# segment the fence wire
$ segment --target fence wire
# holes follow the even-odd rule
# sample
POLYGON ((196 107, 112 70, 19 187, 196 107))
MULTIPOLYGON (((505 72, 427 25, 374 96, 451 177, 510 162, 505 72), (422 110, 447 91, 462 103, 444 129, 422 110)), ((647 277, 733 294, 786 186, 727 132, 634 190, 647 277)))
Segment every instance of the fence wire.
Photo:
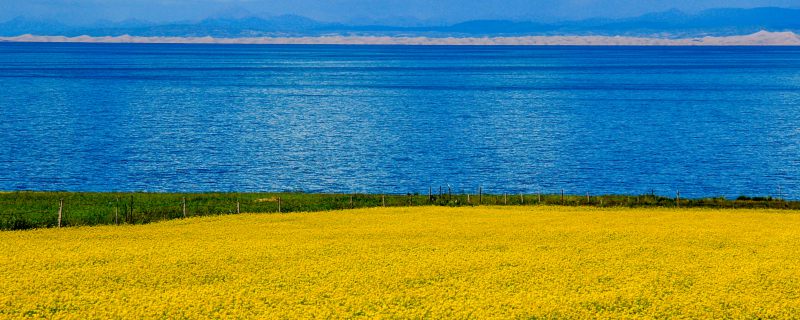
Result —
POLYGON ((73 226, 124 224, 140 224, 187 217, 247 213, 276 213, 335 210, 385 206, 389 207, 431 205, 450 206, 499 205, 557 205, 611 207, 691 207, 800 209, 800 202, 769 198, 751 198, 743 197, 734 200, 721 198, 685 199, 659 196, 654 194, 640 195, 579 195, 560 193, 515 194, 503 193, 486 194, 482 188, 475 193, 460 192, 453 194, 452 189, 440 188, 435 193, 432 187, 427 194, 314 194, 292 193, 220 193, 198 194, 30 192, 0 193, 0 230, 12 230, 36 228, 58 227, 73 226))

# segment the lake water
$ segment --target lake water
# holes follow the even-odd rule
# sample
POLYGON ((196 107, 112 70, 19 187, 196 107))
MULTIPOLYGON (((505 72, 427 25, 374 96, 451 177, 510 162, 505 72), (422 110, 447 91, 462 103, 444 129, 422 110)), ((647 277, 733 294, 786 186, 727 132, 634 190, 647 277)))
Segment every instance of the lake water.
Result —
POLYGON ((779 195, 800 200, 800 48, 499 47, 319 46, 134 45, 126 44, 0 44, 0 190, 141 191, 273 191, 408 193, 451 185, 456 192, 483 187, 487 192, 505 192, 630 193, 673 195, 679 190, 683 197, 755 195, 779 195))

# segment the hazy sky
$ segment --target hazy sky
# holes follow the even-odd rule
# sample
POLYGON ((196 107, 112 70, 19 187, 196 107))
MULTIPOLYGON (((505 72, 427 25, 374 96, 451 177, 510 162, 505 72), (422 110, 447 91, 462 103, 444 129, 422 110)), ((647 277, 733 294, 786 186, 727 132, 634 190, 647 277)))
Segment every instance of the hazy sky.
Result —
POLYGON ((297 14, 325 21, 350 22, 401 21, 405 18, 419 19, 439 23, 449 23, 473 19, 523 19, 548 21, 566 19, 579 19, 593 17, 621 17, 638 15, 649 12, 677 9, 690 12, 716 7, 758 7, 763 6, 800 7, 800 0, 562 0, 390 0, 199 0, 195 1, 185 0, 0 0, 0 22, 19 16, 54 18, 73 23, 91 22, 102 19, 113 20, 137 19, 160 22, 182 20, 196 20, 211 16, 228 15, 238 16, 249 14, 268 16, 287 14, 297 14))

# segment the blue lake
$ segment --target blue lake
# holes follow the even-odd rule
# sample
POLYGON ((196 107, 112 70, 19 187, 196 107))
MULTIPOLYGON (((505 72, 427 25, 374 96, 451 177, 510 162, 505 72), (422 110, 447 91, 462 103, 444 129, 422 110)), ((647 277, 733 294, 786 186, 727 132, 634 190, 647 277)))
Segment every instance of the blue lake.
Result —
POLYGON ((679 191, 683 197, 769 195, 800 199, 800 48, 523 47, 319 46, 136 45, 124 44, 30 44, 0 43, 0 190, 141 191, 273 191, 298 190, 313 192, 427 193, 429 187, 450 186, 457 192, 482 188, 489 192, 504 192, 631 193, 655 192, 667 196, 679 191))

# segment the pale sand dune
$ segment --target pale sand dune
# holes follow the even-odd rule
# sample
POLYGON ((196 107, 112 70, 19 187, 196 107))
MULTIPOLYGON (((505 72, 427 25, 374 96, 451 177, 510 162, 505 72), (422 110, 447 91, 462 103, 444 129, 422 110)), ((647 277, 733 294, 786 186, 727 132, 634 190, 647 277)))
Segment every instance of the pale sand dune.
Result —
POLYGON ((750 35, 677 39, 615 36, 534 36, 512 37, 451 37, 441 38, 417 37, 359 36, 284 37, 234 38, 188 37, 142 37, 125 35, 114 37, 102 37, 80 36, 76 37, 24 35, 15 37, 0 37, 0 41, 13 42, 55 42, 78 43, 170 43, 193 44, 333 44, 356 45, 531 45, 600 46, 754 46, 800 46, 800 36, 792 32, 775 32, 761 31, 750 35))

